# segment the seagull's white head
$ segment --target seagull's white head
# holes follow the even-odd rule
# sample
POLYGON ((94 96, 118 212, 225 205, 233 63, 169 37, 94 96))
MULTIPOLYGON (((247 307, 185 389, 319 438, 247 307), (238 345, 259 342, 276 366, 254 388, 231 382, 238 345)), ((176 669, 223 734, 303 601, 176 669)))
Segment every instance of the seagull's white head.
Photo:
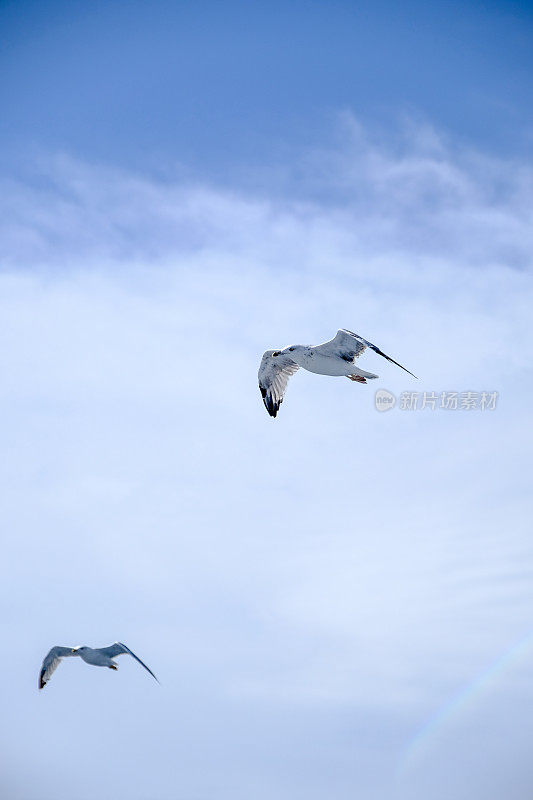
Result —
POLYGON ((300 358, 306 355, 309 350, 309 346, 297 345, 292 345, 281 350, 275 351, 272 354, 273 358, 282 355, 287 356, 293 360, 298 364, 300 358))
POLYGON ((79 653, 79 652, 84 650, 87 649, 86 646, 77 646, 72 648, 72 653, 79 653))

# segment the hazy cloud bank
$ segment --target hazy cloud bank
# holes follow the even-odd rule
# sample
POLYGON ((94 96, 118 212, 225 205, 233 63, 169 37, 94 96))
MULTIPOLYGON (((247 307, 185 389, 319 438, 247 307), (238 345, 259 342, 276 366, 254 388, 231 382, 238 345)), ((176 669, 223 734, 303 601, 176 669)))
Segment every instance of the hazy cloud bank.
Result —
POLYGON ((3 471, 6 540, 1 584, 6 606, 3 641, 18 649, 17 663, 6 660, 6 680, 11 686, 2 735, 12 797, 63 800, 82 779, 79 798, 91 798, 101 782, 134 798, 321 798, 449 798, 449 765, 454 762, 453 797, 489 797, 513 768, 509 797, 529 797, 528 724, 521 711, 531 702, 531 653, 524 653, 462 712, 446 718, 398 784, 396 773, 417 734, 439 709, 530 629, 532 609, 527 438, 531 388, 531 181, 525 167, 462 151, 427 129, 413 128, 409 139, 379 143, 347 119, 350 134, 336 152, 308 153, 261 189, 154 180, 60 157, 41 162, 26 182, 4 182, 1 218, 4 260, 1 274, 3 471), (255 382, 262 350, 294 341, 323 341, 342 325, 357 329, 422 377, 418 383, 376 359, 367 362, 391 391, 498 390, 501 398, 496 412, 393 411, 379 416, 373 408, 373 388, 297 374, 276 422, 266 417, 255 382), (104 643, 120 637, 141 654, 163 681, 160 695, 127 663, 115 677, 67 663, 40 697, 33 690, 40 658, 51 644, 104 643), (21 770, 31 753, 33 776, 21 770))

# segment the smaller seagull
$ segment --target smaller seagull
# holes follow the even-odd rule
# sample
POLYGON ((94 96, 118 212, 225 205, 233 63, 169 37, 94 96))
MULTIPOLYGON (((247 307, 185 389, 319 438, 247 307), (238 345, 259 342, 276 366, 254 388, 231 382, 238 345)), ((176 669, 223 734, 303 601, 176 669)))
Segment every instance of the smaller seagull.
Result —
POLYGON ((62 659, 66 657, 79 656, 87 663, 96 666, 107 667, 113 670, 117 670, 118 666, 112 659, 123 654, 129 654, 147 670, 157 682, 159 682, 154 673, 124 644, 119 642, 116 642, 110 646, 96 649, 87 646, 67 647, 58 646, 52 647, 46 656, 43 661, 39 678, 39 689, 43 689, 53 673, 59 665, 62 659))
POLYGON ((364 371, 355 366, 355 360, 368 348, 395 364, 416 378, 414 374, 383 352, 378 347, 357 334, 345 329, 340 329, 332 340, 316 346, 293 345, 282 350, 268 350, 263 355, 258 374, 260 389, 264 404, 270 416, 275 417, 283 400, 288 380, 300 367, 317 374, 332 376, 345 376, 351 380, 364 384, 369 379, 376 379, 378 375, 364 371))

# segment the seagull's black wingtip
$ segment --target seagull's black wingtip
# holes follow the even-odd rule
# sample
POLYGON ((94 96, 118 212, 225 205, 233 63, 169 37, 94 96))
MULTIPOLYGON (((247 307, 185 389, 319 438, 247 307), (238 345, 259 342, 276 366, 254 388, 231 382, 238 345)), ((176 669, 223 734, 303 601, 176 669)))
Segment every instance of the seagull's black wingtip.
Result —
POLYGON ((268 413, 272 418, 276 417, 279 409, 279 405, 272 402, 272 400, 268 398, 264 398, 264 404, 266 409, 268 413))
POLYGON ((369 347, 375 352, 396 365, 411 375, 416 379, 419 377, 415 375, 396 361, 387 355, 378 347, 361 336, 347 329, 342 329, 347 333, 353 336, 362 342, 369 347))
POLYGON ((371 348, 377 353, 383 357, 396 365, 417 379, 419 378, 413 373, 393 359, 387 355, 376 346, 371 344, 371 348))
POLYGON ((416 379, 418 380, 418 376, 414 375, 414 373, 413 373, 401 365, 397 362, 393 362, 395 363, 399 366, 405 371, 416 379))
POLYGON ((272 397, 264 387, 260 386, 261 395, 262 395, 263 402, 268 413, 271 417, 275 418, 278 412, 281 401, 275 403, 272 397))

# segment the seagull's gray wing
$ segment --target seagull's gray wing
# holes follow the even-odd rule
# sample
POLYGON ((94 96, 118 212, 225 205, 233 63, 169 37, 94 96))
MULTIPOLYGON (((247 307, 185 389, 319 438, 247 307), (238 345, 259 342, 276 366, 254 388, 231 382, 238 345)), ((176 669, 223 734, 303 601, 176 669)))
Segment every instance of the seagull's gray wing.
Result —
POLYGON ((289 379, 300 367, 287 356, 283 355, 273 357, 274 350, 269 350, 264 353, 258 372, 259 386, 264 404, 270 416, 275 417, 283 400, 287 384, 289 379))
POLYGON ((76 655, 77 654, 72 652, 72 647, 55 646, 51 648, 43 661, 39 677, 39 689, 43 688, 49 680, 54 671, 56 670, 60 663, 62 658, 76 655))
POLYGON ((346 329, 340 329, 332 340, 318 346, 313 349, 325 355, 337 355, 349 362, 360 356, 368 347, 389 361, 395 364, 416 378, 415 375, 382 351, 375 345, 362 337, 346 329))
POLYGON ((147 670, 158 683, 159 682, 156 676, 144 662, 124 644, 116 641, 113 645, 103 648, 98 648, 98 652, 110 657, 113 658, 123 654, 128 654, 131 656, 147 670))

